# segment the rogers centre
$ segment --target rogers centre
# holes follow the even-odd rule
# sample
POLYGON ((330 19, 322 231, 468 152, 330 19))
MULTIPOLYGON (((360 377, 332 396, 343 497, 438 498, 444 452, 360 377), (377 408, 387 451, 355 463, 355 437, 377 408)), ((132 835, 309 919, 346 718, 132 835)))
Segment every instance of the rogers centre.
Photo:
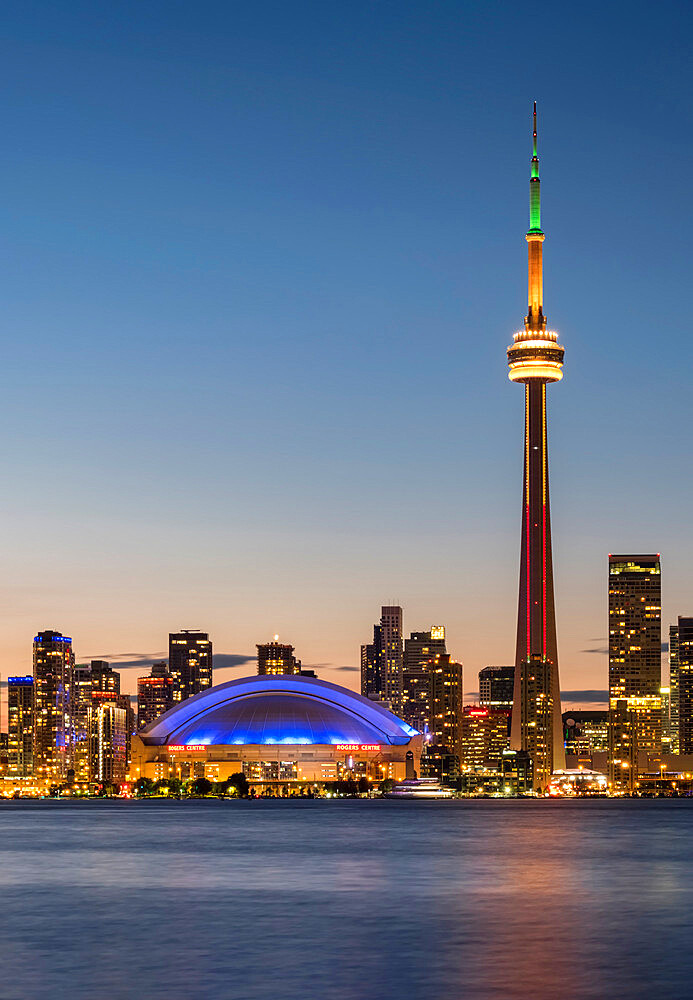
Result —
POLYGON ((235 680, 215 686, 175 706, 133 737, 130 778, 204 777, 219 782, 241 771, 255 787, 300 787, 348 777, 366 777, 375 782, 388 778, 401 780, 419 769, 423 736, 388 710, 352 691, 325 681, 297 675, 265 675, 235 680))

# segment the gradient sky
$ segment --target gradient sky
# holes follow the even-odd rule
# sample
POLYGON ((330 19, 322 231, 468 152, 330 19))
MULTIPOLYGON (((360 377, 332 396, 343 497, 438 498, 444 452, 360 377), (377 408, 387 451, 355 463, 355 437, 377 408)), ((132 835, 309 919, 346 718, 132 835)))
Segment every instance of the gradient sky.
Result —
POLYGON ((132 691, 140 660, 163 654, 170 629, 203 627, 233 667, 216 678, 251 672, 255 644, 277 633, 326 679, 358 687, 358 651, 384 603, 402 603, 407 631, 445 623, 451 652, 465 663, 469 692, 481 665, 512 662, 520 532, 523 394, 507 380, 506 348, 525 315, 531 101, 539 101, 546 314, 566 347, 565 380, 549 390, 553 528, 562 688, 587 692, 606 688, 606 576, 608 551, 660 551, 663 565, 664 623, 693 612, 691 302, 693 239, 692 9, 683 3, 602 3, 270 2, 24 3, 4 3, 0 17, 2 428, 2 675, 30 671, 32 635, 41 627, 73 635, 78 660, 104 655, 125 664, 124 687, 132 691))

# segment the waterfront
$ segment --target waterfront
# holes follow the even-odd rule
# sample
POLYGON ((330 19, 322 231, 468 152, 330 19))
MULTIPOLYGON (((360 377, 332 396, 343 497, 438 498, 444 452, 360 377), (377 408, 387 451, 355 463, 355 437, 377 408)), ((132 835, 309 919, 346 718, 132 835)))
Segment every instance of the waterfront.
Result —
POLYGON ((0 941, 2 1000, 37 1000, 54 996, 191 1000, 242 997, 246 1000, 380 1000, 438 998, 572 998, 689 996, 693 965, 689 945, 693 923, 693 800, 657 800, 396 802, 384 801, 164 801, 10 802, 0 807, 0 828, 3 931, 0 941))

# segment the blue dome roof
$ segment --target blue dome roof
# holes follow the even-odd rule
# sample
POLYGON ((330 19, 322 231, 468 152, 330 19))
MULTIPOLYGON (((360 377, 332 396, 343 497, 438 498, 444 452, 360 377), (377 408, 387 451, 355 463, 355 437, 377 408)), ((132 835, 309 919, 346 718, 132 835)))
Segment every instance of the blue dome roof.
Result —
POLYGON ((405 745, 417 731, 385 709, 350 690, 321 680, 293 675, 246 677, 215 686, 181 703, 147 726, 138 734, 146 745, 340 744, 344 743, 405 745))

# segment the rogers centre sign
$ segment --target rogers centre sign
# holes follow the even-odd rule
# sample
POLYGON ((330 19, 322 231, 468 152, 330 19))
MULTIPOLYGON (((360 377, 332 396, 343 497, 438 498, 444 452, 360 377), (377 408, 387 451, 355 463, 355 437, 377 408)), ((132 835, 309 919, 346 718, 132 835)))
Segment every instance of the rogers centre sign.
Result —
POLYGON ((380 751, 381 747, 379 744, 337 744, 335 748, 338 751, 347 751, 351 752, 364 751, 380 751))
POLYGON ((170 752, 202 752, 208 749, 206 745, 168 745, 166 749, 170 752))

